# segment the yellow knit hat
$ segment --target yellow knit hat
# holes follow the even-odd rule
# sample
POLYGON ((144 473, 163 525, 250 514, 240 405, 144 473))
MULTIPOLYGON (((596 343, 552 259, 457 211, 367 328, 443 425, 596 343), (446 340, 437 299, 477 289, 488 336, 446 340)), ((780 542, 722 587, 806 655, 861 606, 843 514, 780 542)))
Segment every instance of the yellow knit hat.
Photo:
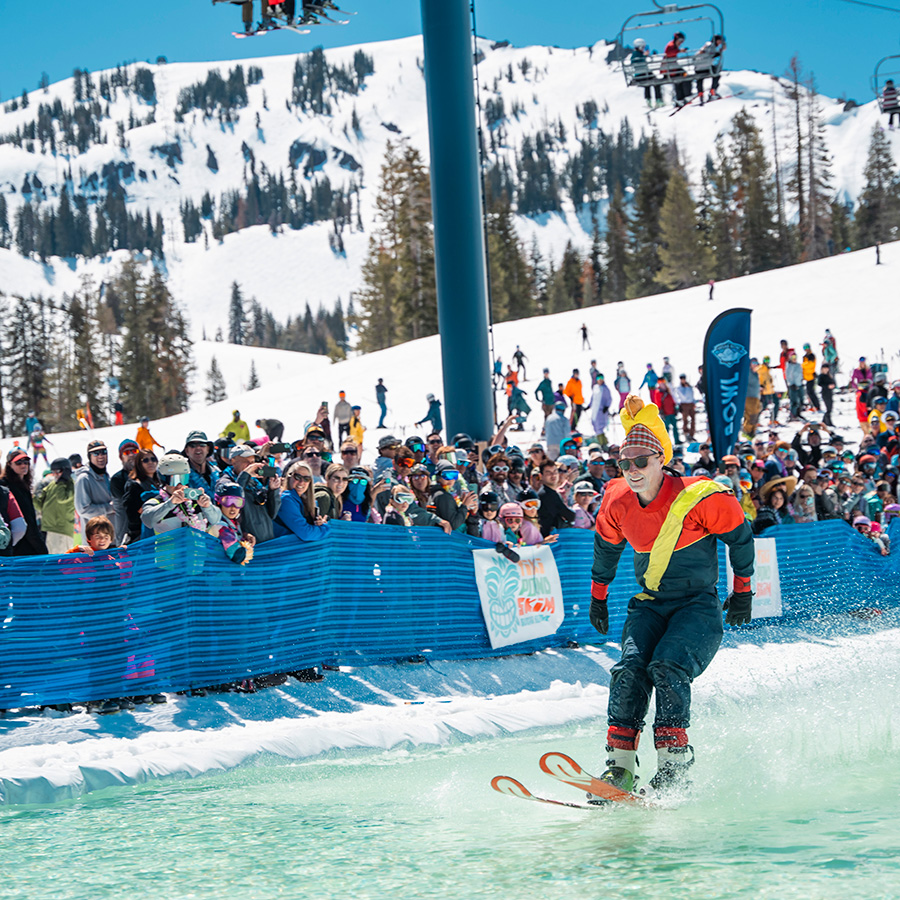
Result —
MULTIPOLYGON (((672 458, 672 444, 656 405, 652 403, 645 405, 640 397, 635 394, 628 394, 620 414, 620 419, 626 432, 626 438, 621 445, 622 449, 629 444, 628 435, 637 426, 644 426, 637 431, 643 433, 645 428, 659 442, 663 455, 664 464, 668 464, 672 458)), ((640 446, 646 445, 645 440, 640 440, 640 446)))

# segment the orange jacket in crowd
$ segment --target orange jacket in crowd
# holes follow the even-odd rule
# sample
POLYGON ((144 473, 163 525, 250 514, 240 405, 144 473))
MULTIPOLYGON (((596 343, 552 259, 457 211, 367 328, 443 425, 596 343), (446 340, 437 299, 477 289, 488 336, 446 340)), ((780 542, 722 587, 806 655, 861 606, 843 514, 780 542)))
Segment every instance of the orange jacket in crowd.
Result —
POLYGON ((574 405, 583 406, 585 401, 582 390, 582 383, 579 377, 572 376, 567 383, 563 392, 565 396, 569 397, 574 405))

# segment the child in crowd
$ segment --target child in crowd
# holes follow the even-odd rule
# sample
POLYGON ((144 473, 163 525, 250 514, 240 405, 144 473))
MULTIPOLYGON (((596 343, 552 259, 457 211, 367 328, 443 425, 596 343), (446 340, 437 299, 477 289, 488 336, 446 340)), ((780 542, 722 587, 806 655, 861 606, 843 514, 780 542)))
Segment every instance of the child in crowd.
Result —
POLYGON ((411 488, 404 484, 395 484, 391 490, 391 498, 388 503, 383 520, 383 524, 407 527, 411 527, 413 523, 407 512, 410 504, 415 502, 415 496, 412 492, 411 488))
POLYGON ((517 498, 523 512, 523 519, 519 531, 527 545, 535 545, 543 542, 538 519, 541 502, 536 492, 530 488, 520 492, 517 498))
POLYGON ((244 534, 241 524, 241 513, 245 500, 243 488, 239 484, 223 477, 217 482, 214 495, 214 500, 222 515, 222 521, 208 527, 209 533, 218 538, 228 558, 241 565, 247 565, 252 559, 256 538, 251 534, 244 534))
POLYGON ((598 495, 590 484, 586 482, 578 482, 574 489, 574 504, 572 508, 576 516, 572 527, 586 529, 593 529, 595 524, 596 512, 593 507, 598 495))

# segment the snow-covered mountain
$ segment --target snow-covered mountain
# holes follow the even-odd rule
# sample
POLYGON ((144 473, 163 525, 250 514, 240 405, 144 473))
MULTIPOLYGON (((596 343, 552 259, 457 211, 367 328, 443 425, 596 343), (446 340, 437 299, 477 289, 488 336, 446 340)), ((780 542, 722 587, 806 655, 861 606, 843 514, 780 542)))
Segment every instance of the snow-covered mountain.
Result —
MULTIPOLYGON (((100 139, 79 152, 58 139, 53 150, 46 142, 0 143, 0 192, 8 204, 10 225, 19 206, 31 197, 54 205, 64 184, 96 203, 112 167, 125 190, 129 212, 161 213, 165 226, 165 261, 173 293, 186 305, 196 335, 204 328, 210 335, 225 322, 230 284, 236 280, 280 319, 302 312, 304 304, 332 306, 340 297, 345 305, 357 287, 375 215, 374 204, 386 142, 403 137, 429 158, 421 37, 325 51, 327 63, 352 69, 355 55, 361 48, 375 64, 356 93, 332 88, 325 113, 304 112, 291 102, 296 55, 242 61, 243 71, 258 70, 247 90, 247 105, 226 116, 178 111, 180 93, 218 69, 225 80, 234 63, 140 64, 152 73, 155 93, 149 103, 135 92, 119 90, 110 101, 101 99, 100 139), (198 205, 206 192, 214 199, 243 187, 250 157, 257 168, 288 178, 294 163, 297 182, 308 190, 327 176, 333 187, 357 185, 359 198, 343 237, 343 252, 335 252, 329 241, 333 224, 324 221, 296 230, 256 225, 214 240, 207 220, 197 241, 185 243, 180 208, 188 200, 198 205)), ((585 133, 584 104, 597 104, 593 127, 615 136, 626 120, 636 136, 656 128, 663 139, 675 138, 695 179, 707 155, 741 107, 753 112, 771 151, 776 136, 783 163, 788 165, 793 115, 784 85, 765 73, 726 72, 721 87, 722 101, 701 108, 695 104, 673 117, 666 108, 647 113, 641 89, 627 88, 619 69, 607 60, 614 47, 603 42, 573 51, 541 46, 518 48, 480 41, 482 103, 502 101, 502 142, 496 152, 514 167, 524 139, 548 128, 563 135, 550 152, 559 172, 585 133)), ((838 194, 854 200, 860 190, 870 132, 879 118, 875 103, 845 111, 843 103, 822 97, 826 142, 834 158, 834 187, 838 194)), ((86 271, 99 283, 119 264, 121 253, 91 260, 51 259, 46 265, 0 248, 0 292, 57 295, 75 290, 86 271)), ((585 251, 590 243, 590 215, 564 198, 562 212, 517 219, 520 234, 528 244, 535 236, 543 253, 557 260, 568 240, 585 251)), ((32 93, 27 109, 8 103, 0 111, 0 136, 10 135, 36 121, 40 103, 74 109, 75 79, 67 79, 32 93)), ((114 78, 113 71, 91 74, 95 90, 101 77, 114 78)), ((900 138, 891 135, 897 157, 900 138)))

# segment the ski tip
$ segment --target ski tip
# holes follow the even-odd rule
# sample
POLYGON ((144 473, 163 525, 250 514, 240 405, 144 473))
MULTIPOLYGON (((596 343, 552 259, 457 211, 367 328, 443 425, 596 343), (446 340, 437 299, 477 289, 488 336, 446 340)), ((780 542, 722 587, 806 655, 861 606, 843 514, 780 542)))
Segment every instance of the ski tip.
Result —
POLYGON ((584 774, 583 770, 575 761, 565 754, 556 751, 552 751, 544 754, 540 759, 539 765, 542 771, 555 777, 562 775, 567 777, 580 776, 584 774))
POLYGON ((522 799, 534 799, 534 797, 528 789, 520 782, 510 776, 499 775, 492 778, 491 783, 492 788, 502 794, 515 797, 522 799))

